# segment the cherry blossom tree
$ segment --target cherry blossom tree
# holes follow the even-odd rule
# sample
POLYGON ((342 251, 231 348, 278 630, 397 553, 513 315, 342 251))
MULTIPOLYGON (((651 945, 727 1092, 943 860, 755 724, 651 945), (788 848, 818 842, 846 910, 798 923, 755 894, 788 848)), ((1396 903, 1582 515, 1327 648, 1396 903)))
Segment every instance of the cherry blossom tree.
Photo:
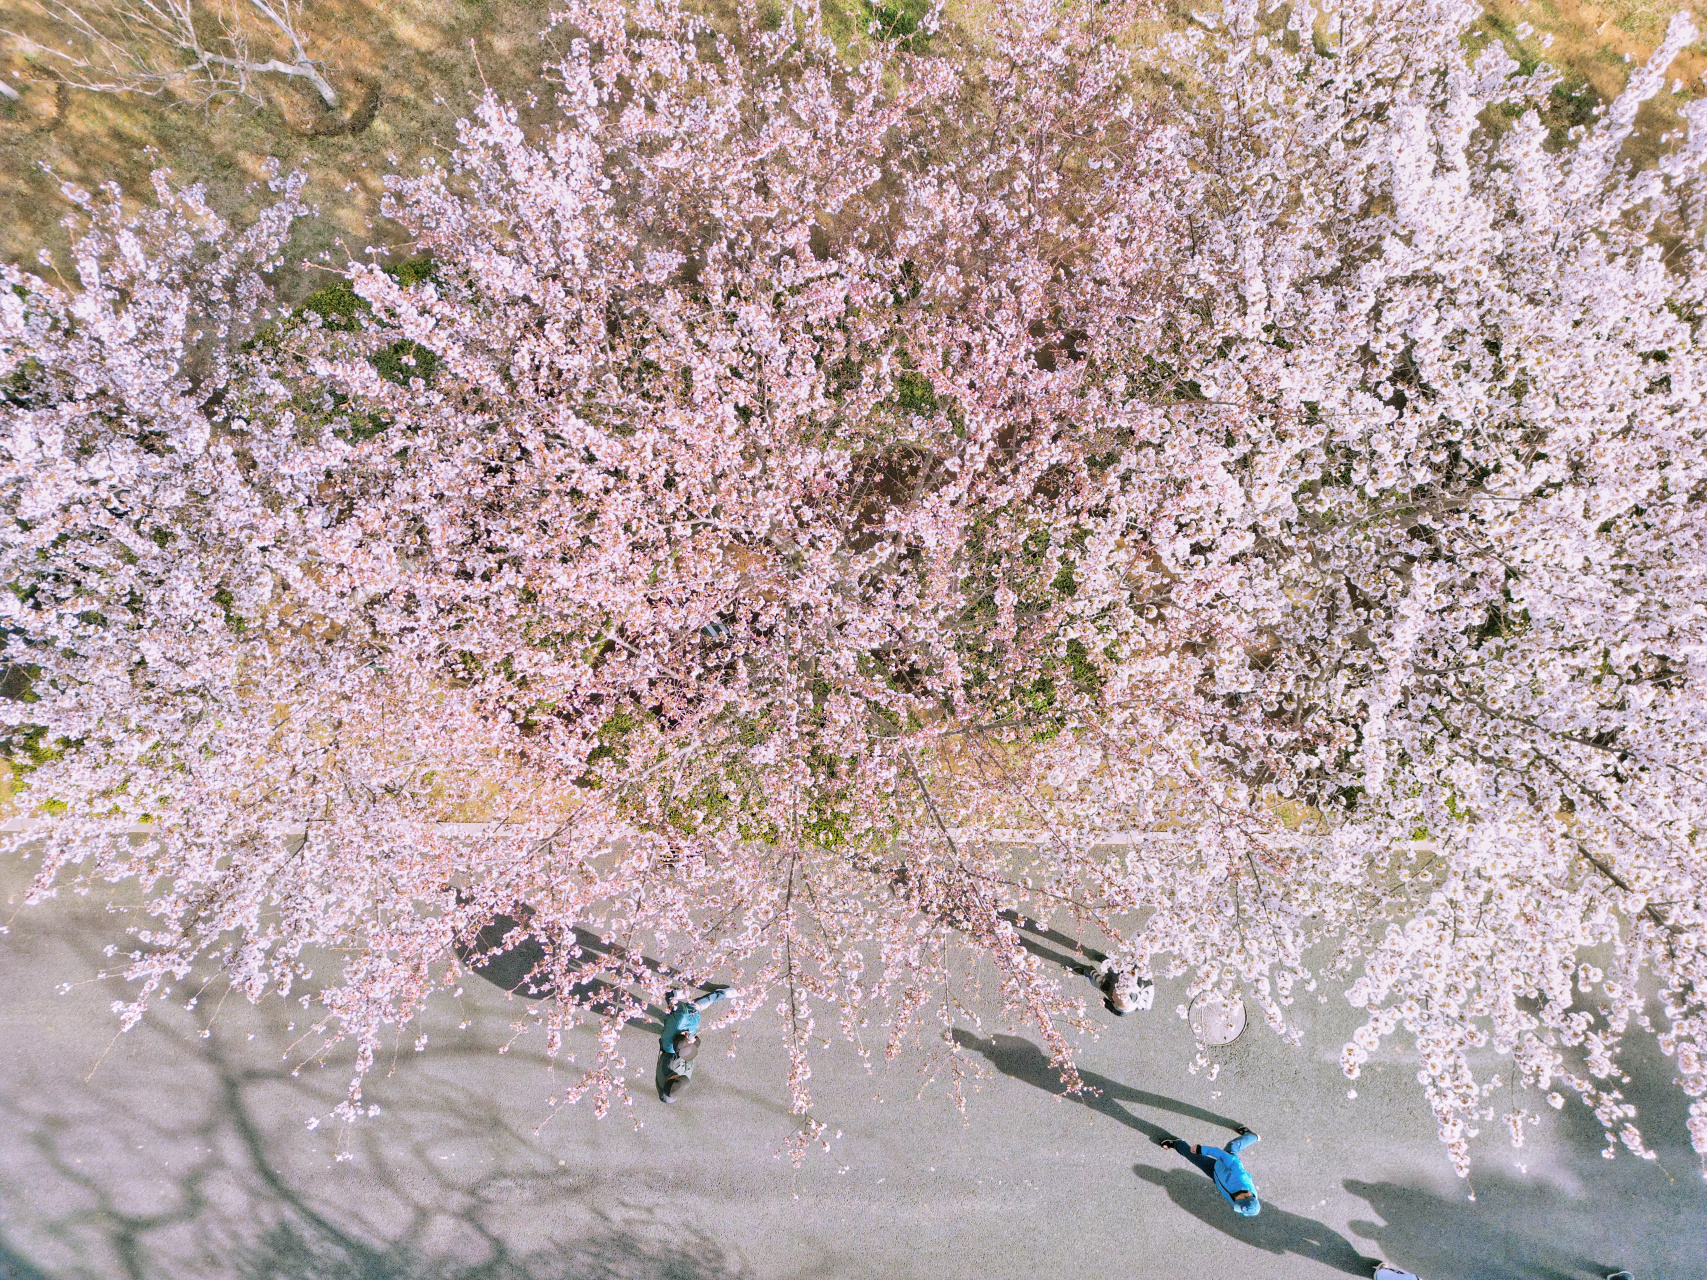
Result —
POLYGON ((51 823, 14 841, 40 853, 36 895, 134 877, 146 893, 123 1025, 213 963, 250 997, 292 995, 356 1048, 349 1116, 377 1047, 462 976, 470 942, 501 913, 524 921, 555 999, 530 1007, 551 1055, 574 1058, 576 1024, 597 1023, 597 1046, 565 1101, 628 1102, 622 1023, 672 984, 729 982, 735 1018, 776 1011, 804 1145, 812 1140, 809 1050, 826 1019, 865 1055, 920 1041, 958 1100, 971 1069, 947 1031, 991 1008, 1034 1029, 1069 1082, 1088 991, 1028 952, 1015 921, 1059 921, 1104 941, 1122 972, 1242 995, 1291 1040, 1298 995, 1341 989, 1369 1016, 1343 1057, 1348 1076, 1401 1027, 1419 1051, 1422 1085, 1461 1173, 1478 1125, 1500 1118, 1518 1143, 1542 1103, 1579 1095, 1617 1143, 1648 1157, 1618 1062, 1631 1019, 1674 1056, 1707 1154, 1704 872, 1693 843, 1702 803, 1701 181, 1707 106, 1641 171, 1621 153, 1693 26, 1685 16, 1594 126, 1555 138, 1543 115, 1553 75, 1464 45, 1474 8, 1432 0, 1261 10, 1236 0, 1159 43, 1133 39, 1136 7, 1026 0, 970 35, 929 16, 902 40, 878 27, 855 57, 834 46, 811 4, 714 23, 673 4, 578 0, 560 19, 555 118, 535 128, 490 94, 463 125, 453 161, 392 185, 388 212, 419 238, 407 263, 362 265, 294 311, 266 292, 299 205, 300 178, 273 177, 279 203, 239 233, 163 176, 147 213, 84 195, 76 288, 11 266, 0 306, 6 473, 3 561, 11 755, 51 823))

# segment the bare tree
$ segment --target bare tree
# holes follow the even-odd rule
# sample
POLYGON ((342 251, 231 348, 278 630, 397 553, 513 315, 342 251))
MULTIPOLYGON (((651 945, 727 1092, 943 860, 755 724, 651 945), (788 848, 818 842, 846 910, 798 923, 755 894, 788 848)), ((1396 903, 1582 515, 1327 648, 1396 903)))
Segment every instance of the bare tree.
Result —
POLYGON ((299 0, 62 0, 37 0, 37 8, 62 35, 62 43, 48 44, 7 28, 5 33, 53 58, 67 83, 97 92, 133 92, 153 96, 169 91, 200 104, 228 95, 256 97, 251 78, 268 74, 299 77, 311 84, 328 107, 338 106, 338 95, 304 47, 299 0), (281 46, 285 56, 262 57, 253 46, 281 46))

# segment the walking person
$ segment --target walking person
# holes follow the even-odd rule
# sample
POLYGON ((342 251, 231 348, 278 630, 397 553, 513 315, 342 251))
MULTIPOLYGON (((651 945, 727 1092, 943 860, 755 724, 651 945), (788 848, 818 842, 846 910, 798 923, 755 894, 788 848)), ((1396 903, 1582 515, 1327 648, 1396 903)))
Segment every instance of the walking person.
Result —
POLYGON ((1198 1145, 1187 1148, 1182 1141, 1169 1137, 1162 1142, 1162 1146, 1179 1152, 1208 1175, 1236 1212, 1243 1216, 1256 1216, 1260 1211, 1260 1203, 1253 1180, 1240 1159, 1240 1152, 1259 1141, 1258 1135, 1243 1126, 1238 1126, 1234 1140, 1224 1149, 1198 1145))
POLYGON ((1096 968, 1085 971, 1096 983, 1104 996, 1104 1007, 1116 1016, 1124 1016, 1134 1011, 1149 1010, 1153 1004, 1155 990, 1153 981, 1139 976, 1130 963, 1122 964, 1111 958, 1104 958, 1096 968))
POLYGON ((726 989, 717 989, 695 999, 688 991, 678 989, 668 993, 669 1010, 660 1032, 660 1055, 655 1078, 660 1100, 672 1104, 691 1079, 699 1045, 698 1036, 702 1012, 718 1001, 728 998, 726 989))

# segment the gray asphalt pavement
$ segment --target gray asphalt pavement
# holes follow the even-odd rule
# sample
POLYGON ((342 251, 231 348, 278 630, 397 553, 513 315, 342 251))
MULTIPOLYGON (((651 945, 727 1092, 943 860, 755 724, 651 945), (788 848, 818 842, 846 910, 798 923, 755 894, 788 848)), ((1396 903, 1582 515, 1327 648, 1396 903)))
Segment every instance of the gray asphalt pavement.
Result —
MULTIPOLYGON (((497 1055, 523 1002, 473 980, 460 1001, 445 998, 374 1074, 367 1096, 382 1112, 349 1131, 323 1117, 344 1093, 346 1059, 292 1074, 290 1007, 227 1001, 204 1039, 210 1000, 191 1014, 176 1009, 115 1040, 116 981, 89 981, 125 923, 93 900, 68 897, 15 913, 0 944, 0 1280, 848 1280, 1307 1279, 1366 1274, 1380 1256, 1435 1280, 1590 1280, 1623 1265, 1643 1280, 1707 1278, 1707 1195, 1658 1051, 1643 1060, 1630 1087, 1660 1160, 1602 1159, 1594 1120, 1576 1102, 1546 1119, 1522 1151, 1486 1134, 1470 1188, 1452 1175, 1405 1053, 1389 1048, 1349 1094, 1336 1055, 1356 1017, 1340 1000, 1312 1008, 1303 1046, 1286 1046, 1259 1024, 1217 1055, 1219 1078, 1188 1074, 1192 1035, 1176 1013, 1183 987, 1162 983, 1153 1010, 1117 1021, 1082 1054, 1096 1097, 1064 1098, 1035 1043, 993 1025, 955 1033, 987 1075, 961 1118, 937 1086, 920 1095, 922 1052, 868 1076, 851 1051, 834 1048, 816 1063, 817 1113, 840 1138, 796 1171, 778 1153, 790 1133, 782 1056, 769 1025, 748 1024, 731 1059, 729 1032, 711 1030, 686 1099, 666 1109, 649 1092, 655 1041, 637 1027, 626 1032, 637 1106, 599 1122, 585 1106, 551 1115, 545 1099, 565 1078, 548 1074, 537 1032, 497 1055), (1239 1121, 1262 1134, 1247 1160, 1265 1199, 1260 1218, 1239 1220, 1202 1176, 1156 1138, 1219 1143, 1239 1121)), ((23 872, 0 867, 0 899, 18 900, 23 872)))

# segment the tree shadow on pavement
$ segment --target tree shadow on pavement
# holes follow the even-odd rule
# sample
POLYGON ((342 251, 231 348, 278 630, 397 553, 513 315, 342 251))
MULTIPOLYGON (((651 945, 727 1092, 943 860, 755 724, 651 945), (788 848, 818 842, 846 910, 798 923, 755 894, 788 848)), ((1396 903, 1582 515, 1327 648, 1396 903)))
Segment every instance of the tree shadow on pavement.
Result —
MULTIPOLYGON (((1616 1270, 1612 1262, 1585 1257, 1560 1239, 1560 1232, 1546 1229, 1572 1220, 1579 1228, 1594 1220, 1560 1188, 1542 1183, 1476 1175, 1477 1200, 1440 1196, 1424 1189, 1346 1179, 1341 1185, 1367 1202, 1386 1224, 1355 1220, 1349 1225, 1357 1234, 1379 1242, 1385 1251, 1431 1280, 1597 1280, 1616 1270), (1547 1238, 1536 1238, 1525 1227, 1547 1230, 1547 1238)), ((1646 1268, 1637 1265, 1636 1274, 1642 1276, 1646 1268)))
POLYGON ((4 1242, 0 1242, 0 1280, 49 1280, 49 1277, 11 1249, 4 1242))
POLYGON ((958 1027, 952 1033, 956 1046, 982 1054, 999 1072, 1057 1096, 1069 1098, 1136 1130, 1158 1143, 1175 1136, 1169 1130, 1131 1113, 1121 1102, 1160 1109, 1235 1131, 1239 1122, 1186 1102, 1124 1085, 1098 1074, 1081 1070, 1079 1074, 1089 1089, 1077 1094, 1069 1093, 1056 1068, 1050 1065, 1048 1055, 1038 1046, 1020 1037, 999 1034, 986 1040, 958 1027))
POLYGON ((217 1039, 176 1038, 184 1052, 184 1087, 175 1108, 136 1112, 116 1107, 59 1115, 59 1100, 34 1091, 0 1095, 0 1121, 34 1150, 29 1177, 58 1186, 61 1209, 33 1216, 30 1241, 0 1238, 0 1280, 69 1280, 117 1274, 135 1280, 580 1280, 741 1280, 751 1274, 706 1234, 690 1225, 629 1215, 618 1221, 584 1171, 560 1167, 477 1093, 422 1078, 407 1103, 388 1108, 390 1131, 357 1133, 353 1141, 368 1170, 364 1195, 350 1199, 285 1174, 277 1151, 279 1104, 325 1110, 338 1089, 233 1059, 217 1039), (543 1247, 513 1248, 499 1210, 518 1199, 548 1207, 554 1224, 543 1247), (433 1160, 433 1150, 478 1136, 497 1159, 471 1179, 433 1160), (159 1163, 129 1164, 126 1153, 146 1147, 172 1150, 173 1173, 161 1178, 159 1163), (37 1264, 27 1253, 37 1239, 48 1254, 37 1264), (368 1213, 376 1199, 386 1201, 385 1213, 368 1213), (454 1239, 449 1252, 429 1241, 454 1239), (93 1150, 113 1157, 85 1161, 93 1150))
POLYGON ((280 1221, 233 1259, 238 1280, 736 1280, 744 1273, 732 1267, 720 1248, 706 1238, 667 1242, 647 1242, 613 1229, 572 1243, 548 1257, 515 1258, 498 1245, 491 1260, 465 1265, 422 1256, 404 1241, 376 1247, 294 1221, 280 1221))
POLYGON ((1365 1256, 1342 1235, 1317 1221, 1283 1210, 1266 1201, 1255 1218, 1240 1217, 1225 1201, 1210 1181, 1199 1173, 1184 1167, 1165 1171, 1139 1162, 1133 1170, 1141 1179, 1163 1189, 1176 1206, 1233 1239, 1275 1255, 1293 1254, 1316 1261, 1351 1276, 1372 1277, 1378 1260, 1365 1256))
POLYGON ((548 975, 550 958, 541 938, 528 924, 511 915, 499 913, 482 928, 471 943, 458 943, 454 949, 458 958, 474 973, 504 990, 531 999, 542 999, 554 994, 548 975))
POLYGON ((1625 1042, 1623 1098, 1638 1105, 1643 1133, 1658 1153, 1654 1161, 1640 1160, 1619 1148, 1617 1160, 1603 1159, 1604 1133, 1590 1108, 1572 1100, 1555 1119, 1540 1151, 1515 1152, 1486 1143, 1477 1154, 1469 1182, 1443 1192, 1390 1182, 1343 1181, 1343 1188, 1366 1201, 1383 1222, 1353 1221, 1349 1227, 1428 1280, 1596 1280, 1625 1267, 1642 1280, 1698 1280, 1707 1274, 1707 1189, 1688 1139, 1689 1100, 1674 1084, 1676 1066, 1650 1037, 1631 1037, 1625 1042))

